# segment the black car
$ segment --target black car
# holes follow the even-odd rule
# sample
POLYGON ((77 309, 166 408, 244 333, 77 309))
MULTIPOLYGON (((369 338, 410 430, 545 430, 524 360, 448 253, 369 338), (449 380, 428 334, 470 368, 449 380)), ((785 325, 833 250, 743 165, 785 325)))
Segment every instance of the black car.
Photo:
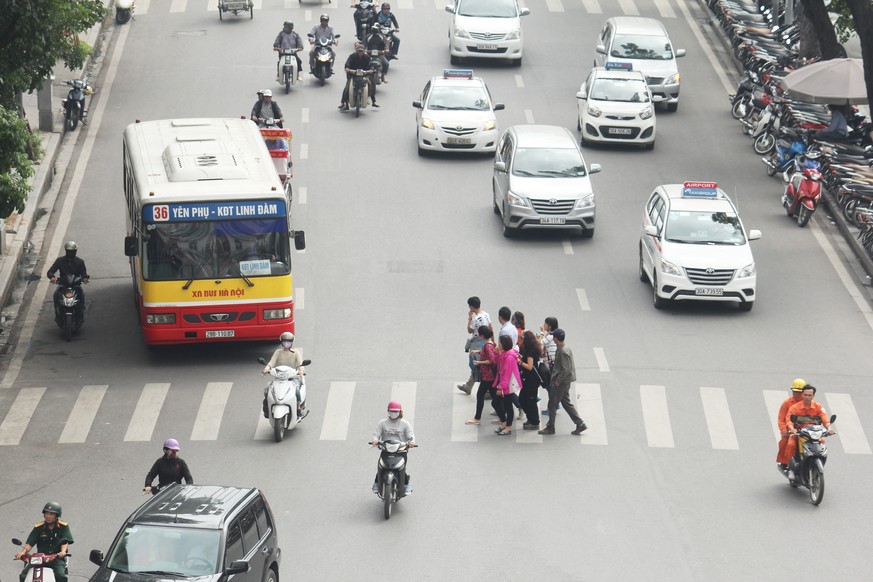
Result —
POLYGON ((89 582, 139 582, 199 579, 203 582, 217 582, 220 578, 237 582, 277 582, 281 552, 278 546, 275 520, 264 496, 258 489, 202 485, 174 485, 165 489, 140 507, 128 518, 113 542, 106 558, 100 550, 91 550, 90 560, 100 566, 89 582))

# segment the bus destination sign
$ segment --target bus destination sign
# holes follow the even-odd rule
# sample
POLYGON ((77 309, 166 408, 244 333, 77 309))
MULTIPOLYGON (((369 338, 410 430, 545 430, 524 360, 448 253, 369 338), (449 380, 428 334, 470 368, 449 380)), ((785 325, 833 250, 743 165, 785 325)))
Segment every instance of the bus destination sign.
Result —
POLYGON ((150 205, 143 207, 143 222, 183 222, 231 220, 250 218, 279 218, 285 216, 285 202, 280 200, 258 200, 254 201, 198 202, 163 204, 150 205))

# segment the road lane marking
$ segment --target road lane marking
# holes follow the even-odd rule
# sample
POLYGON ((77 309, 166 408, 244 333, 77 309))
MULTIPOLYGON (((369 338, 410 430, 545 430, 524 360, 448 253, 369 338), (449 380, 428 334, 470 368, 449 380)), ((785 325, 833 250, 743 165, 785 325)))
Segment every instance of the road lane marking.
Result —
POLYGON ((140 0, 136 4, 134 14, 134 16, 138 16, 147 14, 150 4, 150 0, 140 0))
POLYGON ((522 76, 519 74, 514 75, 514 76, 517 87, 522 88, 524 88, 524 82, 522 76))
POLYGON ((714 71, 719 78, 726 93, 730 94, 734 92, 734 85, 731 84, 724 69, 715 56, 699 25, 692 16, 685 2, 678 2, 678 5, 683 14, 683 16, 691 29, 698 43, 699 48, 701 48, 709 61, 714 71))
POLYGON ((149 383, 144 386, 134 411, 123 441, 150 441, 154 428, 170 386, 170 383, 149 383))
POLYGON ((327 402, 325 408, 325 414, 321 432, 320 440, 346 440, 347 437, 356 382, 331 382, 327 402))
POLYGON ((44 386, 38 388, 24 388, 19 392, 14 401, 0 427, 0 445, 18 445, 35 410, 46 389, 44 386))
POLYGON ((564 12, 564 8, 561 0, 546 0, 546 4, 549 11, 554 12, 564 12))
POLYGON ((172 0, 169 11, 171 13, 178 13, 185 12, 187 4, 187 0, 172 0))
POLYGON ((408 421, 411 425, 414 425, 415 412, 416 390, 417 386, 416 382, 392 382, 391 400, 400 402, 403 407, 403 418, 408 421))
POLYGON ((307 202, 307 187, 303 186, 298 188, 297 198, 298 204, 305 205, 307 202))
POLYGON ((711 442, 712 448, 722 450, 738 450, 739 446, 728 403, 724 389, 715 387, 700 387, 700 394, 711 442))
POLYGON ((593 14, 602 14, 603 11, 599 4, 598 0, 582 0, 582 4, 587 12, 593 14))
POLYGON ((873 311, 858 287, 838 257, 833 247, 821 231, 817 224, 810 222, 809 227, 838 276, 849 294, 864 317, 869 327, 873 330, 873 311))
POLYGON ((871 454, 871 449, 850 394, 834 393, 828 393, 826 396, 831 414, 837 414, 837 419, 833 428, 839 435, 838 441, 842 444, 844 452, 848 454, 871 454))
POLYGON ((617 0, 624 14, 632 16, 640 14, 633 0, 617 0))
POLYGON ((309 117, 310 111, 308 107, 305 107, 301 108, 301 123, 308 123, 309 121, 309 117))
POLYGON ((676 14, 673 9, 668 0, 653 0, 661 16, 665 18, 675 18, 676 14))
POLYGON ((223 415, 232 386, 232 382, 209 382, 203 395, 190 437, 190 441, 197 441, 216 440, 218 435, 223 415))
POLYGON ((574 386, 576 391, 576 405, 578 414, 585 422, 588 428, 580 435, 582 445, 608 445, 606 425, 600 384, 575 382, 574 386))
POLYGON ((604 349, 599 347, 594 347, 593 350, 599 367, 599 371, 604 372, 609 372, 610 368, 607 360, 605 354, 604 349))
POLYGON ((81 443, 85 442, 108 386, 104 385, 89 385, 82 388, 72 409, 58 442, 63 444, 68 443, 81 443))
POLYGON ((525 109, 524 112, 526 123, 531 124, 535 124, 533 113, 533 111, 529 109, 525 109))
POLYGON ((649 447, 670 448, 675 447, 667 404, 665 386, 657 385, 640 385, 641 403, 648 445, 649 447))
POLYGON ((564 254, 569 255, 573 255, 574 251, 571 242, 567 239, 562 239, 562 246, 564 254))
POLYGON ((768 416, 770 419, 773 432, 776 441, 781 440, 781 434, 778 427, 777 418, 782 403, 789 397, 788 391, 764 390, 763 393, 768 416))
MULTIPOLYGON (((457 385, 463 382, 455 382, 450 386, 453 392, 452 405, 452 423, 451 442, 477 442, 480 425, 466 425, 465 421, 474 417, 476 404, 475 397, 471 397, 457 389, 457 385)), ((490 417, 483 408, 483 415, 482 426, 492 426, 489 421, 490 417)), ((478 383, 473 386, 473 395, 478 389, 478 383)))
POLYGON ((303 160, 308 159, 308 144, 303 143, 305 144, 301 144, 300 149, 300 159, 303 160))
POLYGON ((582 311, 590 311, 590 306, 588 300, 587 295, 584 289, 578 288, 576 290, 577 297, 582 311))

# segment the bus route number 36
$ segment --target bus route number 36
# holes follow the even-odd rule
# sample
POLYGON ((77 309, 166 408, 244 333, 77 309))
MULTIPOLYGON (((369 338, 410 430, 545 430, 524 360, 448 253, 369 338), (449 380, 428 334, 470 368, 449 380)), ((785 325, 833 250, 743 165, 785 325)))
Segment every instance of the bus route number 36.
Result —
POLYGON ((153 208, 153 220, 157 222, 160 221, 169 221, 169 209, 168 205, 154 205, 153 208))

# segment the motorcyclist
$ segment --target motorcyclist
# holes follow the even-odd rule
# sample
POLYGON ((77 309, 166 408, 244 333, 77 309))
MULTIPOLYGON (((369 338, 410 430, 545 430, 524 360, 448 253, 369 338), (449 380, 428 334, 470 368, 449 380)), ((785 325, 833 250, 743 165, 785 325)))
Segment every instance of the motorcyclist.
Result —
POLYGON ((345 62, 344 69, 347 75, 347 82, 344 88, 341 99, 341 105, 337 108, 344 111, 349 109, 349 94, 354 74, 356 70, 362 70, 366 71, 369 85, 370 96, 373 107, 379 107, 375 98, 375 84, 373 80, 374 71, 370 67, 370 60, 366 53, 362 43, 356 41, 355 46, 355 52, 350 55, 345 62))
MULTIPOLYGON (((415 438, 411 424, 403 418, 402 404, 397 401, 390 401, 387 408, 388 417, 379 422, 370 446, 376 447, 380 442, 390 439, 408 443, 409 448, 415 447, 415 438)), ((401 472, 401 479, 405 486, 405 494, 409 495, 413 491, 410 481, 410 477, 406 470, 405 462, 401 472)), ((374 494, 379 494, 379 473, 378 470, 372 488, 374 494)), ((406 453, 401 453, 405 459, 406 453)))
MULTIPOLYGON (((798 451, 798 429, 808 425, 821 424, 828 429, 827 434, 832 436, 834 432, 830 429, 830 421, 825 411, 821 405, 813 400, 817 390, 814 386, 808 384, 802 388, 802 400, 791 405, 786 414, 785 421, 789 432, 791 436, 786 446, 785 458, 790 460, 798 451), (791 416, 796 416, 796 421, 791 420, 791 416)), ((794 480, 795 476, 793 471, 789 469, 788 476, 789 480, 794 480)))
POLYGON ((333 27, 329 25, 329 16, 323 13, 320 17, 320 24, 314 27, 308 35, 309 41, 313 46, 309 53, 310 74, 315 74, 315 62, 317 47, 317 43, 324 38, 334 44, 338 43, 335 36, 333 27))
POLYGON ((389 66, 387 55, 389 55, 390 40, 381 32, 380 27, 375 27, 370 35, 366 40, 365 48, 368 54, 373 50, 379 50, 379 59, 381 71, 379 71, 381 80, 384 84, 388 82, 386 78, 389 66))
POLYGON ((374 3, 370 0, 361 0, 357 3, 352 5, 356 10, 353 16, 356 29, 356 37, 361 41, 365 40, 363 36, 364 31, 363 26, 366 20, 371 25, 375 23, 375 14, 374 3))
MULTIPOLYGON (((49 502, 44 506, 43 513, 44 520, 35 524, 26 541, 22 550, 15 555, 15 560, 21 560, 35 545, 39 553, 55 555, 48 558, 48 563, 44 566, 53 569, 56 582, 67 582, 67 566, 65 558, 67 554, 68 545, 74 542, 68 523, 61 520, 62 508, 58 502, 49 502), (66 543, 59 543, 61 539, 65 539, 66 543)), ((20 581, 24 582, 31 567, 29 563, 24 566, 20 575, 20 581)))
MULTIPOLYGON (((65 255, 56 259, 47 272, 47 276, 53 284, 57 283, 57 278, 54 274, 59 272, 62 282, 66 282, 68 276, 82 276, 82 283, 89 283, 89 278, 84 260, 76 256, 77 254, 78 244, 71 240, 65 243, 64 247, 65 251, 65 255)), ((84 291, 80 285, 76 289, 79 300, 79 304, 84 310, 85 300, 85 296, 84 291)), ((60 302, 59 297, 61 290, 59 286, 54 295, 54 303, 57 316, 57 309, 60 302)))
POLYGON ((397 60, 397 53, 399 49, 400 39, 398 35, 399 31, 399 25, 395 16, 391 11, 391 5, 387 2, 383 2, 380 11, 377 15, 377 24, 381 26, 387 25, 391 27, 391 55, 388 60, 397 60))
POLYGON ((146 477, 143 491, 147 493, 156 493, 161 489, 174 483, 181 483, 183 479, 188 484, 193 484, 193 479, 186 462, 178 456, 180 449, 179 442, 173 438, 168 438, 163 445, 163 456, 156 460, 146 477), (159 478, 157 487, 152 485, 155 477, 159 478))
MULTIPOLYGON (((262 372, 265 375, 269 374, 270 370, 277 366, 288 366, 296 369, 299 375, 305 375, 305 370, 301 353, 293 348, 293 344, 295 337, 293 333, 289 332, 284 332, 278 337, 282 347, 275 350, 269 362, 267 363, 262 372)), ((302 418, 301 414, 305 405, 301 400, 301 395, 298 387, 296 392, 297 404, 297 417, 302 418)), ((265 418, 269 418, 269 413, 267 405, 267 393, 270 386, 265 386, 264 391, 263 410, 265 418)))
MULTIPOLYGON (((272 92, 269 88, 257 92, 258 99, 252 108, 251 119, 257 124, 259 128, 267 128, 266 119, 273 119, 275 122, 275 126, 279 128, 283 127, 284 118, 281 110, 279 106, 272 98, 272 92)), ((265 140, 268 148, 277 150, 288 149, 287 142, 283 139, 278 140, 265 140)))
POLYGON ((273 50, 279 52, 279 59, 277 62, 277 72, 276 81, 281 83, 281 67, 282 59, 281 49, 299 49, 294 54, 297 64, 297 81, 301 80, 300 72, 302 69, 302 63, 298 52, 303 50, 304 46, 302 39, 299 34, 293 31, 294 23, 286 20, 283 25, 283 30, 279 32, 273 44, 273 50))
POLYGON ((791 389, 792 393, 790 397, 785 400, 780 407, 777 419, 777 423, 781 437, 778 445, 777 464, 778 469, 784 473, 788 468, 790 457, 785 455, 786 450, 790 435, 788 430, 786 418, 789 408, 794 404, 802 400, 802 390, 807 384, 805 380, 798 378, 792 381, 791 389))

